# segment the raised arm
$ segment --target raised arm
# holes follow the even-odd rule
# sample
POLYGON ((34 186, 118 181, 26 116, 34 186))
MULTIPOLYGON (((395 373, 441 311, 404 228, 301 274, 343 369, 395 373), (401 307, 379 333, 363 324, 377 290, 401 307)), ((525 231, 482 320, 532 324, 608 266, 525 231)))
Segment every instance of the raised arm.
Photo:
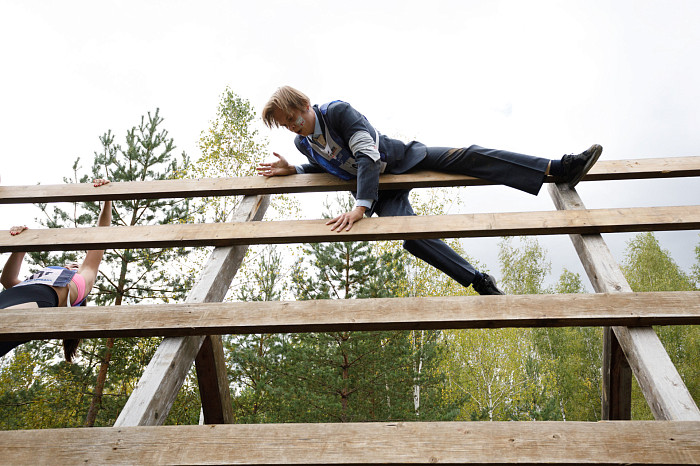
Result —
MULTIPOLYGON (((93 287, 97 276, 99 266, 104 254, 104 250, 89 250, 86 255, 85 259, 79 267, 78 272, 85 279, 86 285, 86 294, 93 287)), ((112 202, 107 199, 102 207, 97 224, 98 227, 107 227, 111 225, 112 213, 112 202)), ((109 183, 109 180, 97 179, 93 181, 94 187, 99 187, 109 183)))
MULTIPOLYGON (((0 282, 6 290, 11 288, 21 282, 18 277, 25 253, 26 252, 13 252, 8 259, 4 267, 0 276, 0 282)), ((28 228, 25 226, 13 226, 10 230, 10 234, 14 236, 19 234, 28 228)))

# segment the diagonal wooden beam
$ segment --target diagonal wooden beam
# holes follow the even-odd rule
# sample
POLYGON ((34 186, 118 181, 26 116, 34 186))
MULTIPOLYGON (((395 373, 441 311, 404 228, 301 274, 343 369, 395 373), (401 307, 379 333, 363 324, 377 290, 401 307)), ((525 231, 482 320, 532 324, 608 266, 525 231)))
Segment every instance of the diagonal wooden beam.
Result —
MULTIPOLYGON (((616 326, 606 333, 604 365, 603 419, 618 417, 629 418, 630 388, 628 382, 631 378, 627 372, 627 362, 633 373, 656 419, 671 420, 700 420, 700 411, 697 406, 655 332, 651 327, 638 327, 616 326), (620 360, 621 352, 614 349, 617 344, 628 361, 620 360), (625 406, 616 405, 612 400, 621 401, 625 406), (615 340, 610 340, 614 334, 615 340)), ((632 292, 631 288, 600 234, 570 235, 596 293, 632 292)), ((556 208, 570 211, 582 211, 586 208, 576 190, 559 184, 548 187, 556 208)))
POLYGON ((550 422, 417 422, 309 424, 267 424, 191 426, 131 427, 114 428, 21 430, 0 432, 4 464, 336 464, 340 465, 361 464, 568 464, 643 465, 700 464, 700 422, 617 421, 599 422, 550 422))
MULTIPOLYGON (((265 178, 258 176, 231 178, 190 179, 111 183, 97 190, 88 184, 15 186, 0 186, 0 204, 50 202, 76 202, 92 200, 114 200, 244 195, 355 190, 355 182, 347 182, 327 174, 311 174, 286 177, 265 178)), ((677 157, 673 158, 658 158, 599 161, 583 180, 588 181, 700 176, 700 157, 677 157)), ((420 171, 397 175, 381 175, 379 189, 403 189, 427 187, 465 186, 489 185, 494 183, 469 176, 427 171, 420 171)), ((552 182, 551 176, 546 182, 552 182)))
POLYGON ((700 229, 700 205, 684 206, 497 213, 426 216, 369 218, 355 224, 351 231, 333 232, 325 224, 326 220, 303 220, 268 222, 248 222, 95 228, 46 229, 28 230, 17 236, 11 236, 5 231, 0 231, 0 252, 124 248, 216 246, 287 243, 411 239, 428 238, 511 236, 516 235, 590 234, 597 233, 700 229))
POLYGON ((57 338, 129 337, 312 332, 470 328, 590 326, 611 325, 700 325, 700 291, 681 292, 569 294, 406 298, 253 302, 216 302, 120 306, 119 312, 114 312, 114 307, 7 309, 0 312, 0 341, 57 338))
MULTIPOLYGON (((162 425, 187 374, 200 351, 205 337, 201 336, 172 337, 164 339, 116 421, 114 426, 162 425)), ((198 281, 187 297, 186 303, 203 303, 223 300, 230 284, 244 257, 247 246, 235 246, 214 249, 203 269, 198 281)), ((213 349, 209 358, 207 354, 202 355, 200 363, 206 366, 201 369, 218 379, 205 385, 205 391, 202 395, 205 417, 227 420, 232 418, 232 414, 226 414, 225 410, 230 409, 230 391, 222 389, 222 377, 226 377, 226 368, 222 366, 223 355, 215 355, 213 349)), ((233 220, 239 222, 261 220, 269 204, 269 196, 249 196, 244 198, 233 216, 233 220)))

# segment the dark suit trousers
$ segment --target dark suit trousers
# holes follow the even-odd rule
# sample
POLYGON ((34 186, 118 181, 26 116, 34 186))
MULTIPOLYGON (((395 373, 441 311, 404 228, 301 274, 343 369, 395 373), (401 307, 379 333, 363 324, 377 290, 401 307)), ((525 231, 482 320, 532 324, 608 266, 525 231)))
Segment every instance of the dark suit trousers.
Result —
POLYGON ((430 170, 463 174, 491 181, 521 190, 533 195, 537 195, 545 179, 545 172, 550 161, 551 160, 502 150, 484 148, 476 145, 464 148, 428 147, 425 159, 416 165, 414 169, 430 170))
MULTIPOLYGON (((428 147, 426 158, 414 168, 464 174, 484 179, 515 188, 536 195, 539 191, 545 179, 545 171, 550 160, 501 150, 487 149, 475 145, 465 148, 428 147)), ((469 285, 476 279, 477 273, 474 267, 441 240, 436 239, 404 240, 403 247, 410 253, 442 271, 465 287, 469 285)), ((379 198, 373 207, 373 212, 380 216, 406 216, 415 215, 408 199, 409 190, 379 191, 379 198)))

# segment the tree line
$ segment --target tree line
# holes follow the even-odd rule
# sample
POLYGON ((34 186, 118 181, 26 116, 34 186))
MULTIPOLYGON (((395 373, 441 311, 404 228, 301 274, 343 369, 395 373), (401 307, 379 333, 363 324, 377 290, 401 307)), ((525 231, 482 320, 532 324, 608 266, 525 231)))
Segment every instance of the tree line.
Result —
MULTIPOLYGON (((236 335, 223 337, 235 417, 238 423, 289 422, 349 422, 415 420, 600 420, 602 328, 587 327, 559 328, 395 331, 236 335)), ((32 341, 0 360, 0 430, 113 425, 158 345, 161 338, 98 338, 84 340, 73 365, 61 360, 57 341, 32 341)), ((468 296, 474 293, 404 252, 399 242, 344 242, 283 246, 251 246, 227 300, 254 301, 440 296, 468 296)), ((142 117, 139 125, 128 130, 123 145, 116 142, 111 130, 102 135, 90 167, 85 170, 78 157, 66 182, 82 182, 99 177, 122 181, 252 175, 258 162, 267 157, 266 143, 255 127, 255 113, 250 103, 227 88, 221 96, 215 118, 199 139, 200 157, 193 163, 185 153, 177 156, 158 109, 142 117)), ((211 248, 107 250, 90 305, 117 305, 183 301, 211 248)), ((535 238, 502 238, 499 245, 500 284, 508 294, 585 293, 582 277, 564 269, 553 287, 544 285, 552 271, 547 252, 535 238)), ((652 233, 641 233, 629 241, 621 266, 633 291, 697 290, 700 279, 700 242, 696 249, 696 263, 688 273, 681 269, 652 233)), ((240 200, 234 196, 196 199, 114 201, 113 225, 133 225, 224 221, 240 200)), ((697 404, 700 400, 700 326, 665 326, 656 330, 697 404)), ((94 225, 99 204, 85 201, 68 208, 38 204, 41 226, 52 228, 94 225)), ((165 424, 196 424, 200 419, 200 404, 196 378, 192 369, 178 396, 165 424)), ((455 187, 411 193, 418 213, 442 214, 457 196, 455 187)), ((267 218, 295 219, 300 209, 298 196, 275 195, 267 218)), ((77 252, 53 253, 30 253, 34 268, 75 261, 77 252)), ((652 419, 651 413, 634 381, 632 414, 634 419, 652 419)), ((324 215, 330 216, 353 203, 350 196, 328 197, 324 215)), ((458 239, 449 244, 464 255, 458 239)), ((482 271, 490 268, 471 260, 482 271)))

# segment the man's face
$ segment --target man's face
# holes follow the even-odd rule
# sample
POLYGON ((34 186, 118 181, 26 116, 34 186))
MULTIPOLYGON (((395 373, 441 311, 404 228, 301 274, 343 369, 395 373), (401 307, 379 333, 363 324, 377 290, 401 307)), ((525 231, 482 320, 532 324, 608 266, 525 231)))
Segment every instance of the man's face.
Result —
POLYGON ((308 136, 314 133, 315 121, 315 113, 308 105, 305 111, 295 110, 288 114, 280 109, 276 109, 273 115, 274 119, 280 126, 284 127, 294 133, 303 136, 308 136))

